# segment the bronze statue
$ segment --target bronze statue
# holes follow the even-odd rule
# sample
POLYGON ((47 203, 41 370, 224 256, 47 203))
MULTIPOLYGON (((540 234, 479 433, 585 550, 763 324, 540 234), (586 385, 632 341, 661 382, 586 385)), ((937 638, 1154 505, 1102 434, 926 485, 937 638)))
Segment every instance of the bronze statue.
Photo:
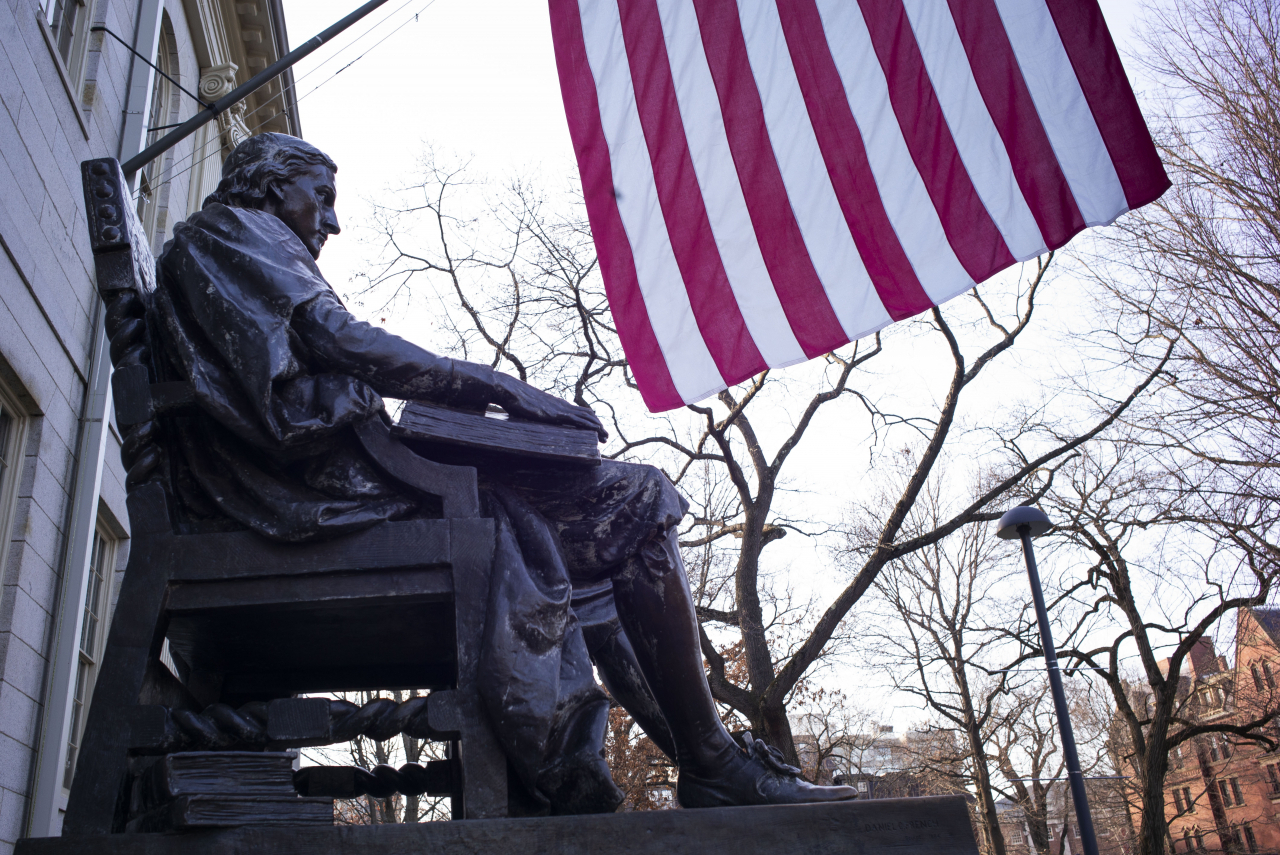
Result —
MULTIPOLYGON (((418 494, 374 467, 355 440, 352 426, 366 419, 386 418, 381 395, 478 410, 495 403, 515 418, 605 431, 594 414, 487 367, 438 356, 350 315, 314 263, 329 236, 337 234, 335 164, 316 148, 294 137, 265 133, 243 142, 226 161, 221 182, 200 211, 178 226, 160 259, 156 300, 162 373, 193 382, 198 409, 175 419, 174 487, 190 525, 245 527, 284 542, 312 540, 430 512, 418 494)), ((496 521, 497 540, 488 614, 474 616, 485 623, 481 694, 522 789, 526 813, 610 812, 622 801, 601 754, 609 702, 591 674, 593 662, 609 691, 679 766, 678 799, 684 807, 828 801, 855 798, 853 788, 810 786, 774 750, 748 737, 745 752, 722 727, 706 681, 693 605, 676 539, 676 528, 688 505, 661 471, 647 466, 605 460, 598 468, 480 471, 486 514, 496 521)))

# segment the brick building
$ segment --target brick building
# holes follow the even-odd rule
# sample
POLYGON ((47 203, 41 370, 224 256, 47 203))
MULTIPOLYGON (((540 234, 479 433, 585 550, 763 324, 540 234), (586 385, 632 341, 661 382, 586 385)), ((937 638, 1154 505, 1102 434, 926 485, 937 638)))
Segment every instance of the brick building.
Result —
MULTIPOLYGON (((115 156, 125 160, 199 108, 194 95, 213 102, 288 51, 280 0, 13 0, 0 6, 0 739, 0 855, 20 836, 57 834, 82 727, 129 543, 119 436, 110 423, 110 367, 89 246, 79 163, 88 158, 115 156), (131 55, 130 46, 165 72, 168 79, 131 55)), ((143 170, 135 179, 138 211, 156 249, 175 223, 194 211, 218 180, 223 155, 240 138, 262 129, 299 133, 291 77, 286 75, 143 170)))
MULTIPOLYGON (((1165 786, 1165 809, 1170 828, 1170 848, 1174 852, 1280 853, 1280 754, 1255 743, 1219 734, 1208 734, 1173 750, 1165 786)), ((1234 667, 1214 651, 1212 643, 1205 639, 1189 658, 1185 686, 1188 714, 1202 722, 1244 723, 1278 707, 1280 695, 1280 607, 1242 609, 1238 615, 1234 667)), ((1280 729, 1274 722, 1267 727, 1271 735, 1280 740, 1280 729)))

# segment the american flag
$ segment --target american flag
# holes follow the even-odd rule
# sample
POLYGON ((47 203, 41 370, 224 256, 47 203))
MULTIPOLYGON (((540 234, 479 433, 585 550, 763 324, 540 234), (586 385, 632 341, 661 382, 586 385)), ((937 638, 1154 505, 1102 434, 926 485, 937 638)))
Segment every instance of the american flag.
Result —
POLYGON ((695 402, 766 369, 802 362, 942 303, 1010 265, 1061 246, 1077 233, 1158 198, 1169 185, 1096 0, 549 0, 563 96, 606 290, 628 361, 649 408, 656 412, 695 402))

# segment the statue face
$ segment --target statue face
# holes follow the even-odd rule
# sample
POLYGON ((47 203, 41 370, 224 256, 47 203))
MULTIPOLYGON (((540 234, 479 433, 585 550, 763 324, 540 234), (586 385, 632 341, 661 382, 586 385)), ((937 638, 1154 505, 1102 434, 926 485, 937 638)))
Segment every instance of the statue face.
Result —
POLYGON ((262 210, 282 220, 300 239, 313 257, 317 259, 328 236, 340 232, 334 206, 336 199, 336 185, 334 173, 324 165, 310 165, 306 171, 285 184, 272 187, 262 210))

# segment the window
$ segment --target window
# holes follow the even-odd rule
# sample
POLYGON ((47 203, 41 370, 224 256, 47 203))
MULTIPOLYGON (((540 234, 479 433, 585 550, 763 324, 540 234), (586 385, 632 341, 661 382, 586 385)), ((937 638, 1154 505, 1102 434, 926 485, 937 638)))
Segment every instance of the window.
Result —
POLYGON ((1195 812, 1195 805, 1192 799, 1189 787, 1184 787, 1182 791, 1185 805, 1188 812, 1195 812))
POLYGON ((1250 825, 1246 824, 1242 828, 1245 841, 1248 848, 1249 852, 1253 853, 1258 851, 1257 841, 1250 825))
POLYGON ((1262 692, 1264 688, 1263 678, 1256 663, 1250 665, 1250 669, 1255 688, 1258 692, 1262 692))
POLYGON ((1183 801, 1181 792, 1176 787, 1173 791, 1174 804, 1177 814, 1185 813, 1187 809, 1183 801))
POLYGON ((25 421, 16 406, 0 386, 0 569, 2 569, 9 550, 9 525, 18 488, 18 479, 21 469, 18 462, 21 453, 23 428, 25 421))
POLYGON ((1021 832, 1016 830, 1011 832, 1009 840, 1011 844, 1021 844, 1023 840, 1023 836, 1021 832))
POLYGON ((1263 661, 1261 666, 1265 682, 1268 688, 1275 689, 1276 685, 1269 663, 1263 661))
MULTIPOLYGON (((179 91, 165 75, 177 80, 180 73, 176 43, 169 17, 166 12, 163 16, 155 64, 162 73, 154 73, 150 102, 147 115, 147 134, 144 147, 151 145, 167 133, 167 127, 178 122, 179 91)), ((138 202, 137 213, 154 255, 159 255, 168 228, 168 190, 166 176, 173 157, 171 152, 146 164, 139 172, 138 202)))
POLYGON ((1280 772, 1275 764, 1270 764, 1265 767, 1267 771, 1268 781, 1272 793, 1280 793, 1280 772))
POLYGON ((1230 786, 1236 805, 1243 805, 1244 803, 1242 792, 1239 786, 1238 779, 1233 777, 1229 780, 1230 786))
POLYGON ((48 25, 54 44, 68 77, 73 83, 78 81, 82 65, 90 18, 90 4, 84 0, 44 0, 43 5, 44 22, 48 25))
POLYGON ((85 721, 85 715, 90 701, 105 640, 105 611, 110 601, 109 592, 114 556, 114 539, 100 526, 95 535, 86 582, 85 608, 82 618, 80 647, 63 784, 64 788, 70 788, 85 721))
POLYGON ((1200 852, 1205 852, 1205 845, 1203 835, 1199 829, 1195 829, 1194 836, 1196 843, 1196 850, 1200 852))
POLYGON ((1191 833, 1189 829, 1184 829, 1183 833, 1184 851, 1189 853, 1193 851, 1194 847, 1194 842, 1191 833))

